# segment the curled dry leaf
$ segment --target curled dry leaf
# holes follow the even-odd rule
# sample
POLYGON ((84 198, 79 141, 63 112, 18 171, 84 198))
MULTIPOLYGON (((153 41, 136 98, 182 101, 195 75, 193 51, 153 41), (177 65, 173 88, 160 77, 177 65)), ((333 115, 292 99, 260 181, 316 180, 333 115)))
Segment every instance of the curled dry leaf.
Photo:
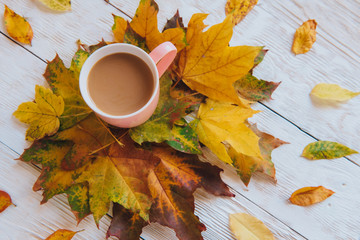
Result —
POLYGON ((71 1, 69 0, 38 0, 42 3, 49 8, 56 11, 70 11, 71 9, 71 1))
POLYGON ((75 234, 79 232, 83 231, 85 230, 81 230, 76 232, 64 229, 59 229, 45 239, 46 240, 71 240, 75 234))
POLYGON ((12 202, 10 195, 7 192, 3 191, 0 190, 0 213, 2 212, 13 203, 12 202))
POLYGON ((343 157, 349 155, 358 153, 358 152, 354 150, 349 148, 346 146, 339 143, 328 141, 316 141, 318 142, 311 143, 306 146, 303 151, 302 156, 306 158, 311 160, 326 159, 331 159, 343 157))
POLYGON ((60 117, 64 111, 64 102, 62 96, 56 96, 50 89, 46 89, 45 87, 36 85, 35 90, 35 102, 30 102, 22 103, 18 108, 13 114, 17 118, 22 122, 26 123, 30 125, 29 129, 26 132, 26 139, 31 141, 42 138, 45 136, 49 136, 57 132, 59 128, 60 124, 60 117))
POLYGON ((309 20, 305 22, 296 30, 292 47, 292 51, 296 54, 303 54, 307 52, 311 49, 313 44, 316 40, 316 28, 317 24, 315 20, 309 20))
POLYGON ((306 187, 299 189, 293 193, 289 199, 291 203, 301 206, 307 206, 323 201, 335 193, 331 190, 327 189, 326 188, 322 186, 317 186, 319 187, 306 187))
POLYGON ((310 94, 320 99, 334 101, 346 101, 360 94, 360 92, 353 92, 349 90, 343 88, 336 84, 319 83, 312 90, 310 94))
POLYGON ((238 24, 253 8, 256 4, 257 4, 258 0, 227 0, 226 6, 225 7, 225 11, 226 15, 232 14, 231 15, 233 16, 233 20, 232 20, 234 25, 238 24))
POLYGON ((31 43, 33 36, 33 31, 30 24, 28 22, 25 18, 17 14, 12 10, 5 5, 4 20, 6 29, 9 35, 15 40, 25 44, 31 44, 31 43))
POLYGON ((235 214, 230 214, 230 228, 233 233, 238 240, 275 240, 275 239, 271 231, 265 226, 263 222, 251 215, 244 213, 239 213, 235 214))

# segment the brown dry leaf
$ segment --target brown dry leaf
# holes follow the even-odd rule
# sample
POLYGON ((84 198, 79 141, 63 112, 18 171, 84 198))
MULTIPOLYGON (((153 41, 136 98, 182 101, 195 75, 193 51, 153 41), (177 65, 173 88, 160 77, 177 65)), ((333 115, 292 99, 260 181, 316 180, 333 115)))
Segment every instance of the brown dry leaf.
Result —
POLYGON ((12 204, 13 204, 10 196, 7 192, 3 191, 0 190, 0 213, 2 212, 8 207, 12 204))
POLYGON ((316 40, 316 30, 317 22, 314 20, 309 20, 305 22, 296 30, 295 36, 294 34, 294 39, 292 47, 292 51, 296 54, 303 54, 309 51, 316 40))
POLYGON ((263 222, 251 215, 244 213, 239 213, 235 214, 230 214, 230 228, 233 233, 238 240, 275 240, 275 239, 271 231, 265 226, 263 222))
POLYGON ((333 191, 322 186, 317 186, 319 187, 306 187, 299 189, 293 193, 289 199, 291 203, 301 206, 307 206, 323 201, 335 193, 333 191))
POLYGON ((251 11, 256 4, 257 4, 258 0, 227 0, 226 6, 225 7, 225 11, 226 15, 227 15, 231 14, 233 17, 233 24, 235 25, 239 23, 240 21, 244 19, 247 14, 251 11))
POLYGON ((83 231, 85 230, 81 230, 76 232, 64 229, 59 229, 45 239, 46 240, 71 240, 75 234, 79 232, 83 231))
POLYGON ((31 43, 33 36, 33 31, 30 24, 29 24, 25 18, 17 14, 12 10, 5 5, 4 19, 7 32, 15 40, 25 44, 31 44, 31 43))
POLYGON ((186 85, 202 94, 219 101, 229 102, 244 105, 238 96, 233 86, 234 82, 244 76, 253 68, 255 59, 259 54, 263 47, 240 46, 232 47, 228 46, 233 32, 232 17, 228 16, 222 23, 214 25, 204 32, 202 31, 206 27, 202 21, 208 16, 205 14, 194 14, 191 19, 188 25, 186 39, 189 45, 181 52, 177 71, 179 76, 186 85))

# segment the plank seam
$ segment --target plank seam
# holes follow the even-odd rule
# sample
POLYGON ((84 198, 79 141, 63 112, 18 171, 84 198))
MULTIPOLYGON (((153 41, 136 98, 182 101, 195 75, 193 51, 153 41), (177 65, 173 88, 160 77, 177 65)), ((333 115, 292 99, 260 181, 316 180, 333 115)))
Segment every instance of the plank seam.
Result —
POLYGON ((1 34, 5 37, 9 39, 11 41, 17 45, 21 47, 31 54, 33 55, 40 60, 46 64, 48 63, 39 56, 27 48, 16 41, 9 36, 5 34, 5 33, 0 30, 0 34, 1 34))

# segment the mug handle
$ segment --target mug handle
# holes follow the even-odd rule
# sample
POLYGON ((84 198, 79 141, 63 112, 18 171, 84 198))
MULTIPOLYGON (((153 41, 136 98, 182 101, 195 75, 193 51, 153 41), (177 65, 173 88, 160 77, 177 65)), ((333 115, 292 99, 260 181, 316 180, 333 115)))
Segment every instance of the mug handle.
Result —
POLYGON ((162 43, 150 52, 150 56, 156 64, 158 72, 160 78, 170 65, 173 61, 177 53, 177 50, 175 46, 170 42, 165 42, 163 43, 162 43))

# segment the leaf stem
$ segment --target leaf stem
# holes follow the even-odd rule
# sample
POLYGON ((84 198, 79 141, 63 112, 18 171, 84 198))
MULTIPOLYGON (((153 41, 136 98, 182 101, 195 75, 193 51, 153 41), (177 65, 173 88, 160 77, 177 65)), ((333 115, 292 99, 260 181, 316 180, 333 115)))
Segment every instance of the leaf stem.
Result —
POLYGON ((104 123, 97 115, 95 115, 98 120, 102 125, 109 133, 117 143, 121 146, 123 146, 123 144, 115 137, 111 131, 104 123))
POLYGON ((199 94, 201 94, 199 92, 195 92, 190 94, 177 98, 176 99, 178 100, 192 96, 199 94))

